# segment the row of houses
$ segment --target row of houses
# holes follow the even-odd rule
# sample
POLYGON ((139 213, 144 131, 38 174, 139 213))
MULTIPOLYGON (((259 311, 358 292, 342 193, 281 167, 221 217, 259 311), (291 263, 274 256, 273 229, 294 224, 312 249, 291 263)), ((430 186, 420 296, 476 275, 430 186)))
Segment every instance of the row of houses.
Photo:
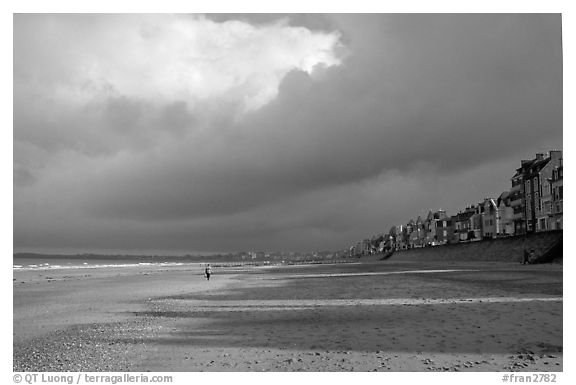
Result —
POLYGON ((450 243, 482 241, 480 240, 536 232, 563 229, 563 167, 561 150, 550 150, 548 155, 538 154, 531 160, 523 160, 511 179, 511 189, 502 193, 496 198, 486 198, 482 201, 471 205, 454 215, 449 215, 443 210, 431 210, 426 217, 419 216, 403 224, 392 226, 389 231, 359 242, 350 248, 350 253, 354 255, 364 255, 393 250, 440 245, 450 243))

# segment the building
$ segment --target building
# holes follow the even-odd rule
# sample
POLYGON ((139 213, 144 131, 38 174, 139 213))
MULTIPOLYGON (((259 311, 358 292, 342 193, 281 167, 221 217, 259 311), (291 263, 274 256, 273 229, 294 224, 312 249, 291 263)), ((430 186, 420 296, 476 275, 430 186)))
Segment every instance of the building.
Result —
POLYGON ((551 222, 551 217, 552 193, 550 181, 552 179, 553 173, 562 163, 562 151, 554 150, 549 152, 546 164, 538 171, 537 180, 538 185, 535 190, 534 196, 535 202, 534 201, 535 230, 537 232, 550 230, 554 228, 551 222))
POLYGON ((481 241, 483 238, 483 222, 484 204, 480 203, 473 206, 473 213, 470 218, 470 228, 469 233, 468 240, 473 241, 481 241))
POLYGON ((404 241, 407 247, 408 248, 412 248, 413 246, 411 239, 412 234, 415 229, 415 224, 414 220, 410 219, 406 225, 405 228, 404 237, 404 241))
POLYGON ((498 215, 497 220, 500 224, 499 227, 498 236, 507 236, 515 234, 514 225, 514 220, 513 222, 514 214, 513 209, 510 203, 510 193, 507 191, 501 194, 497 200, 498 211, 498 215))
POLYGON ((392 226, 389 231, 389 239, 388 246, 390 250, 398 250, 397 246, 398 234, 398 226, 392 226))
POLYGON ((430 246, 431 245, 435 245, 436 227, 436 220, 434 212, 430 211, 429 212, 426 221, 426 234, 425 239, 426 245, 430 246))
POLYGON ((425 225, 425 221, 419 215, 415 222, 415 226, 411 234, 411 242, 413 247, 422 247, 426 246, 426 240, 427 230, 425 225))
POLYGON ((385 244, 384 242, 385 238, 383 234, 381 233, 377 235, 372 237, 370 241, 371 243, 372 249, 372 253, 383 252, 385 244))
POLYGON ((529 173, 524 177, 525 181, 526 203, 526 216, 527 232, 535 232, 548 230, 548 216, 543 207, 543 201, 542 196, 545 191, 551 195, 544 187, 549 187, 548 179, 552 178, 552 171, 559 166, 562 158, 562 151, 550 151, 548 157, 544 157, 542 153, 536 154, 536 158, 529 169, 529 173))
POLYGON ((432 211, 429 211, 428 215, 427 215, 426 219, 423 220, 424 244, 426 246, 428 246, 432 245, 433 237, 433 233, 432 235, 433 230, 430 228, 435 225, 433 224, 434 216, 432 211))
POLYGON ((368 255, 372 253, 372 244, 370 239, 364 239, 361 243, 361 254, 364 255, 368 255))
POLYGON ((482 239, 488 239, 496 237, 500 231, 500 227, 498 211, 498 207, 496 201, 492 198, 486 198, 482 204, 483 205, 482 222, 482 239))
POLYGON ((426 244, 426 237, 427 233, 425 229, 424 222, 420 216, 415 220, 410 220, 406 227, 407 229, 409 248, 420 247, 424 247, 426 244))
POLYGON ((553 170, 552 177, 549 182, 550 187, 551 191, 551 212, 549 219, 550 229, 558 230, 563 228, 563 171, 562 158, 559 165, 553 170))
POLYGON ((438 210, 434 212, 430 211, 426 219, 423 224, 423 232, 425 235, 425 245, 431 245, 433 246, 452 242, 454 237, 454 231, 451 218, 446 213, 444 210, 438 210))
POLYGON ((454 230, 454 237, 456 241, 462 242, 470 240, 469 234, 472 228, 470 219, 475 212, 474 206, 466 207, 466 209, 453 216, 452 215, 452 219, 454 230))
POLYGON ((447 217, 437 220, 435 228, 436 228, 436 244, 443 244, 452 243, 455 241, 454 234, 454 229, 452 220, 450 217, 446 216, 447 217))
POLYGON ((547 179, 551 178, 552 171, 561 164, 562 158, 562 151, 558 150, 552 150, 546 158, 543 153, 538 153, 533 160, 521 160, 521 167, 517 169, 515 175, 511 178, 512 186, 510 193, 510 203, 513 210, 513 215, 514 229, 516 234, 521 234, 538 231, 542 231, 547 229, 547 215, 542 206, 543 201, 541 197, 545 192, 545 197, 544 202, 551 200, 551 192, 541 189, 548 183, 547 179))
MULTIPOLYGON (((513 214, 513 225, 515 234, 523 234, 526 232, 525 203, 524 178, 523 179, 524 172, 523 167, 519 167, 511 180, 512 185, 509 196, 511 206, 513 214)), ((522 166, 524 165, 524 161, 522 161, 522 166)))
POLYGON ((397 227, 399 231, 397 231, 396 240, 396 248, 401 250, 409 248, 407 230, 405 225, 399 225, 397 227))

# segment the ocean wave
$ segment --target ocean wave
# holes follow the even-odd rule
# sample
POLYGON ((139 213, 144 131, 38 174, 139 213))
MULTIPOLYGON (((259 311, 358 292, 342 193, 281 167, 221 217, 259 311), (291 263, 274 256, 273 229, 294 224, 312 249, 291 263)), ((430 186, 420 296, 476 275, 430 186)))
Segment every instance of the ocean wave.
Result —
POLYGON ((131 267, 154 266, 162 267, 181 266, 197 266, 202 264, 200 263, 167 262, 149 262, 135 263, 113 264, 90 264, 85 262, 80 265, 51 265, 47 263, 45 264, 33 264, 24 266, 22 265, 13 265, 13 270, 24 271, 49 270, 62 269, 86 269, 109 268, 127 268, 131 267))

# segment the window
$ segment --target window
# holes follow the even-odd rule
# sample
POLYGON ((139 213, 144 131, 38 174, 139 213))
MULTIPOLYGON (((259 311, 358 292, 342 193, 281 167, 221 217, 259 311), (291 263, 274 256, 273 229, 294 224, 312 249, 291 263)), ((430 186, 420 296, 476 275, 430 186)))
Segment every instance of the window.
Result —
POLYGON ((546 220, 544 219, 540 219, 539 228, 542 230, 546 230, 546 220))
POLYGON ((559 199, 563 199, 563 186, 558 186, 558 189, 559 199))

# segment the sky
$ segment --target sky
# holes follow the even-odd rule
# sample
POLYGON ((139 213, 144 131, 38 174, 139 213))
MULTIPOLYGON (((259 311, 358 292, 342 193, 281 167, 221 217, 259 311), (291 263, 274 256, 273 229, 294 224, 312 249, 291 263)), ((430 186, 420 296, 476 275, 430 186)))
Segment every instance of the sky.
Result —
POLYGON ((13 45, 13 244, 15 251, 126 252, 227 252, 247 250, 292 251, 339 250, 431 210, 444 209, 450 214, 509 189, 510 179, 522 159, 532 159, 536 153, 562 148, 562 43, 560 14, 220 14, 212 15, 126 14, 18 14, 14 16, 13 45))

